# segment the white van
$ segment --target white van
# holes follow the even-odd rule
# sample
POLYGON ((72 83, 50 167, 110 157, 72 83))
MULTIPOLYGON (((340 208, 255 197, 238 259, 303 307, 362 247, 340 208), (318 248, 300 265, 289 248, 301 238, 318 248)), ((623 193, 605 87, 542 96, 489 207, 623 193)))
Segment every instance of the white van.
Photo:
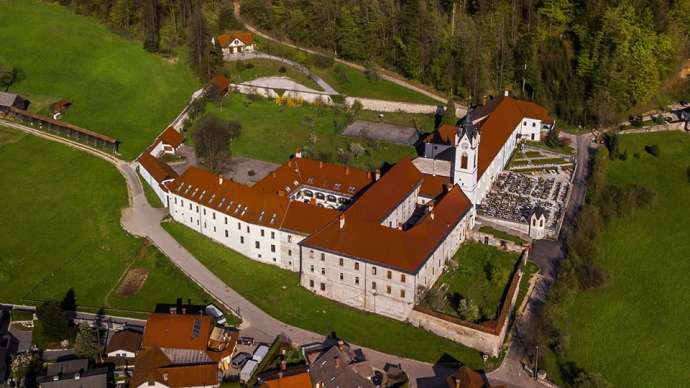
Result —
POLYGON ((212 304, 211 304, 207 306, 205 310, 207 315, 209 315, 214 318, 214 319, 218 325, 225 325, 227 321, 222 311, 212 304))

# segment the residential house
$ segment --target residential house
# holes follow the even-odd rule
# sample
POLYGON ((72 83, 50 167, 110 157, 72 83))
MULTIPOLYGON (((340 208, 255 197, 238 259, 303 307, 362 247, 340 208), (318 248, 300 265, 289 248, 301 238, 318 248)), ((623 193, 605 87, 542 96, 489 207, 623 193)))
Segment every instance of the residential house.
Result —
POLYGON ((22 110, 27 110, 30 104, 29 100, 25 99, 18 95, 13 93, 4 92, 0 92, 0 112, 7 112, 11 109, 8 108, 14 108, 22 110))
POLYGON ((448 388, 505 388, 506 385, 492 386, 483 378, 481 374, 467 367, 461 367, 447 378, 448 388))
POLYGON ((40 388, 106 388, 113 386, 111 375, 109 368, 105 366, 93 368, 89 368, 89 360, 85 359, 62 360, 48 365, 46 369, 45 374, 37 379, 37 383, 40 388))
POLYGON ((319 388, 374 388, 375 386, 372 380, 374 373, 372 366, 365 358, 361 349, 354 350, 343 341, 330 338, 323 343, 304 347, 303 351, 309 367, 309 372, 314 387, 319 388))
POLYGON ((139 350, 142 342, 142 333, 132 329, 126 329, 115 332, 109 339, 106 349, 106 356, 112 358, 117 358, 134 359, 138 350, 139 350))
POLYGON ((242 31, 227 33, 218 36, 212 39, 213 44, 221 48, 224 55, 226 55, 255 52, 255 45, 252 34, 250 32, 242 31))
POLYGON ((143 336, 142 347, 136 356, 134 375, 130 383, 130 387, 156 386, 161 387, 219 387, 224 371, 229 370, 231 357, 235 350, 238 336, 238 332, 224 327, 216 326, 211 316, 192 314, 169 314, 153 313, 148 317, 143 336))

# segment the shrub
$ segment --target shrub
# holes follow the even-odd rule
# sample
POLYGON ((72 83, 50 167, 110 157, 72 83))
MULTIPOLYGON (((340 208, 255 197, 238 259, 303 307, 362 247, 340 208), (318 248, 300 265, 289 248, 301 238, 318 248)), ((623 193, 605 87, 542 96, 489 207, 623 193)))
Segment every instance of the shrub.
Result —
POLYGON ((638 153, 634 153, 633 156, 635 159, 639 159, 640 158, 640 154, 638 153))
POLYGON ((36 315, 41 323, 42 331, 42 335, 47 339, 51 341, 60 341, 69 337, 70 333, 69 322, 66 317, 63 309, 57 301, 46 301, 36 309, 36 315))
POLYGON ((473 322, 478 321, 481 317, 479 310, 476 304, 474 304, 471 300, 467 298, 463 298, 458 302, 458 306, 457 311, 460 318, 466 321, 473 322))
POLYGON ((316 54, 312 56, 312 62, 316 67, 323 68, 329 68, 333 66, 334 65, 334 61, 333 57, 322 55, 316 54))
POLYGON ((622 161, 626 161, 628 158, 628 152, 626 149, 624 152, 619 154, 619 159, 622 161))
POLYGON ((287 72, 287 68, 284 66, 282 66, 278 69, 279 73, 285 73, 287 72))
POLYGON ((658 157, 660 156, 660 148, 656 145, 646 145, 644 148, 645 151, 651 155, 658 157))
POLYGON ((618 152, 619 142, 618 135, 614 132, 608 132, 603 135, 603 139, 606 147, 609 152, 610 159, 614 159, 618 157, 618 152))
POLYGON ((652 119, 653 123, 658 125, 666 123, 665 122, 665 120, 663 116, 661 115, 655 115, 657 116, 653 116, 652 119))
POLYGON ((377 70, 375 64, 371 62, 370 62, 366 64, 365 75, 369 83, 375 83, 379 81, 380 79, 380 75, 377 70))
POLYGON ((643 119, 641 115, 634 115, 636 116, 631 116, 629 120, 632 126, 637 127, 642 127, 643 123, 643 119))
POLYGON ((246 64, 246 69, 251 69, 255 67, 256 66, 252 63, 250 62, 246 64))
POLYGON ((559 130, 555 127, 549 131, 545 140, 545 144, 549 147, 554 148, 559 147, 561 144, 559 137, 559 130))
POLYGON ((350 82, 347 72, 345 68, 342 64, 337 64, 334 69, 335 76, 336 82, 342 85, 342 84, 346 84, 350 82))

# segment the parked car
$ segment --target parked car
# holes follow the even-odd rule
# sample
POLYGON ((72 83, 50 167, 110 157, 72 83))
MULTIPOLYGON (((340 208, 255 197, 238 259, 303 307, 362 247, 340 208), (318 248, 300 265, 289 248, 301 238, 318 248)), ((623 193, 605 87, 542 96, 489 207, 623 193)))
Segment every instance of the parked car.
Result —
POLYGON ((254 338, 252 337, 242 336, 244 337, 239 337, 238 342, 239 344, 244 345, 252 346, 254 343, 254 338))
POLYGON ((214 318, 217 324, 222 325, 226 324, 227 321, 222 311, 218 308, 212 304, 211 304, 207 306, 206 307, 206 313, 214 318))
POLYGON ((247 360, 251 359, 252 355, 248 353, 244 352, 240 352, 232 358, 231 363, 231 365, 235 368, 239 369, 245 364, 247 360))

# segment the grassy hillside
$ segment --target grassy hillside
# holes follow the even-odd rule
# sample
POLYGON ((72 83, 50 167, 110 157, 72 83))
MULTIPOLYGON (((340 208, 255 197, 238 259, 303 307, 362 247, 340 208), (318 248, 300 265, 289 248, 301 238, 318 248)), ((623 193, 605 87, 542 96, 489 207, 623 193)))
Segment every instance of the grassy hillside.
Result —
POLYGON ((26 74, 26 78, 11 87, 10 91, 25 95, 33 102, 33 110, 46 113, 51 103, 62 98, 75 103, 61 119, 122 140, 121 152, 125 158, 131 159, 147 146, 158 133, 177 116, 191 94, 199 85, 190 70, 182 63, 172 64, 159 56, 143 51, 140 42, 125 39, 110 32, 95 19, 76 15, 64 8, 51 3, 28 0, 17 1, 0 0, 0 38, 3 42, 0 56, 26 74))
POLYGON ((568 357, 579 367, 602 374, 617 387, 675 387, 688 386, 690 357, 687 347, 690 342, 687 325, 690 314, 690 281, 690 240, 687 236, 690 225, 690 184, 687 173, 690 163, 690 136, 682 133, 653 134, 620 136, 621 150, 627 150, 630 157, 625 161, 612 161, 609 167, 608 179, 611 184, 639 184, 652 188, 656 193, 656 202, 648 208, 636 211, 631 218, 614 220, 606 229, 603 239, 603 255, 599 260, 610 274, 609 284, 602 289, 579 293, 569 315, 571 336, 568 357), (657 158, 646 153, 643 147, 652 144, 659 145, 662 154, 657 158))
POLYGON ((140 311, 151 311, 157 303, 174 303, 177 297, 200 302, 211 299, 180 272, 156 249, 124 232, 120 226, 120 209, 127 205, 126 187, 122 176, 108 163, 65 146, 19 133, 15 130, 0 127, 0 139, 13 139, 0 144, 0 186, 3 202, 0 215, 0 301, 35 304, 47 299, 61 299, 69 289, 74 288, 78 305, 95 310, 102 307, 140 311), (134 269, 145 278, 137 278, 119 281, 128 271, 134 269))

